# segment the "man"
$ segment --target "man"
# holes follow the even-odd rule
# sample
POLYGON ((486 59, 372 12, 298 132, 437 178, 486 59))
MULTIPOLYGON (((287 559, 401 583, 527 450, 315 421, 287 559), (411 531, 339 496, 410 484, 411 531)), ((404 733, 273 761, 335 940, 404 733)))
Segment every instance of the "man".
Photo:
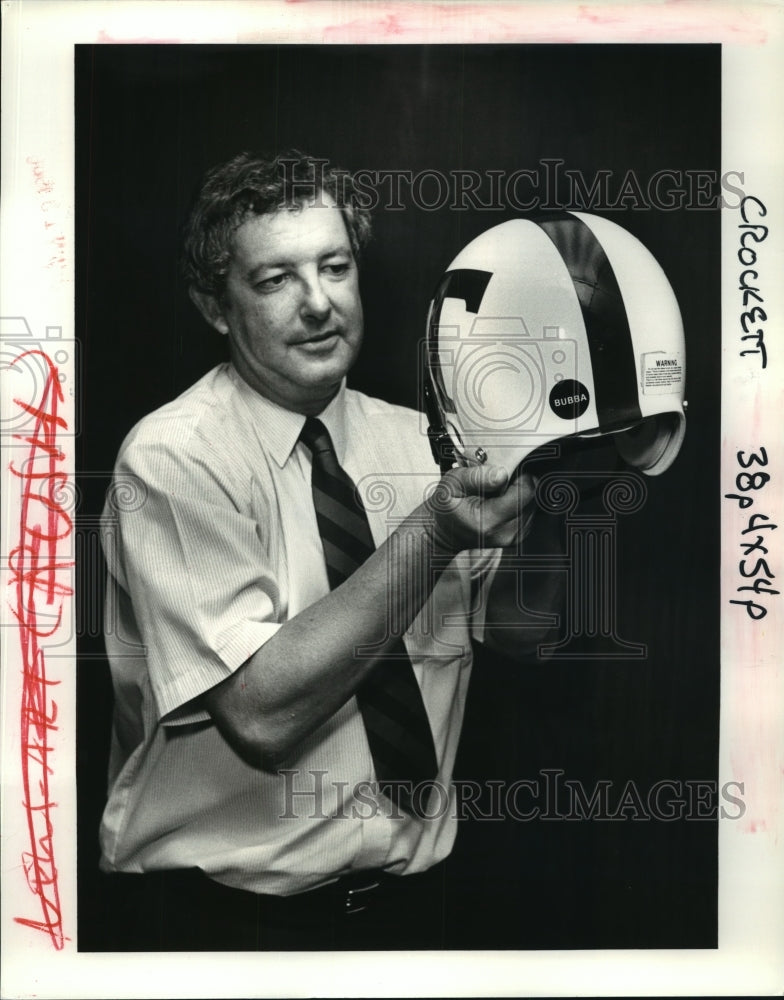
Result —
POLYGON ((110 575, 107 612, 118 625, 107 638, 116 698, 108 801, 101 830, 111 947, 131 950, 443 947, 443 867, 456 833, 455 800, 450 785, 472 656, 470 631, 481 637, 481 616, 474 616, 489 554, 462 555, 516 542, 533 489, 527 476, 507 488, 506 475, 493 468, 457 469, 437 481, 436 471, 418 414, 346 389, 345 378, 360 350, 364 325, 356 271, 370 221, 355 203, 351 178, 299 154, 268 161, 242 155, 208 174, 185 232, 185 267, 192 299, 207 321, 228 340, 230 362, 211 371, 180 397, 141 421, 121 447, 114 480, 139 483, 145 501, 130 512, 107 508, 105 546, 110 575), (144 646, 147 656, 129 659, 114 637, 119 634, 144 646), (373 538, 358 555, 353 548, 369 525, 373 538), (352 512, 354 485, 365 503, 352 512), (345 503, 334 495, 330 483, 343 486, 345 503))

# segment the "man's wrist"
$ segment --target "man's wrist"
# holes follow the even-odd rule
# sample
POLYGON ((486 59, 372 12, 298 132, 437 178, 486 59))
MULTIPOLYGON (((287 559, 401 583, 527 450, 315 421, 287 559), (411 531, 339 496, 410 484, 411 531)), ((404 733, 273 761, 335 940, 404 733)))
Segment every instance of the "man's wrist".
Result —
POLYGON ((438 504, 440 500, 431 498, 422 507, 421 529, 431 557, 453 558, 460 550, 461 546, 456 543, 453 532, 449 528, 445 518, 438 516, 438 512, 432 508, 431 504, 438 504))

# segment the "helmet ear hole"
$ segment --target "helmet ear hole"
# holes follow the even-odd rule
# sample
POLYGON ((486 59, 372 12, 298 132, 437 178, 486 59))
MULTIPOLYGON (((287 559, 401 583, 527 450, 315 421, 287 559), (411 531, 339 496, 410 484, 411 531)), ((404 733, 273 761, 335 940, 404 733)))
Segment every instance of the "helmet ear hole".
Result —
POLYGON ((675 459, 680 449, 685 433, 685 419, 682 413, 670 412, 649 417, 628 430, 617 433, 614 437, 617 449, 624 460, 647 475, 657 475, 666 470, 675 459))

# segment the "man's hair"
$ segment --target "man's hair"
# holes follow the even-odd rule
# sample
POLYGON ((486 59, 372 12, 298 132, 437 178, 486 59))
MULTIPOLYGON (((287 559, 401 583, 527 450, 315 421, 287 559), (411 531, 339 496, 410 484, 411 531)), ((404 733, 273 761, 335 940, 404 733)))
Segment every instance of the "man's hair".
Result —
POLYGON ((234 234, 248 218, 293 208, 306 202, 318 203, 324 192, 332 197, 342 213, 354 255, 357 260, 370 237, 370 213, 358 204, 354 180, 348 172, 329 165, 329 161, 311 157, 297 150, 289 150, 269 159, 246 152, 212 169, 206 174, 184 229, 182 268, 187 283, 199 291, 220 298, 225 290, 226 276, 232 259, 234 234))

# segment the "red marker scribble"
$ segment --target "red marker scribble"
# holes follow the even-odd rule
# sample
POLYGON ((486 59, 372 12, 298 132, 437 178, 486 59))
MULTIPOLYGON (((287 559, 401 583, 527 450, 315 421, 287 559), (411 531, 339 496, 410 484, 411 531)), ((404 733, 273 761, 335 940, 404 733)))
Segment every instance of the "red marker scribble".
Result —
POLYGON ((55 858, 52 813, 57 804, 50 799, 49 779, 52 774, 50 734, 56 730, 57 705, 50 697, 50 688, 60 682, 47 677, 45 657, 41 642, 54 636, 62 624, 63 600, 74 592, 58 575, 74 566, 72 561, 60 561, 57 548, 71 535, 73 524, 61 501, 69 476, 59 467, 66 457, 57 444, 58 431, 68 426, 58 412, 63 396, 56 367, 45 353, 36 349, 20 355, 14 363, 34 354, 44 360, 47 373, 41 399, 31 405, 17 399, 13 401, 32 417, 33 433, 14 436, 30 446, 21 469, 10 463, 10 472, 23 483, 19 529, 19 543, 8 558, 15 595, 12 611, 18 623, 23 663, 23 685, 20 709, 22 780, 30 849, 21 855, 29 889, 40 899, 42 919, 15 917, 16 922, 47 933, 56 949, 63 949, 64 941, 57 869, 55 858), (46 607, 46 626, 38 617, 46 607))

